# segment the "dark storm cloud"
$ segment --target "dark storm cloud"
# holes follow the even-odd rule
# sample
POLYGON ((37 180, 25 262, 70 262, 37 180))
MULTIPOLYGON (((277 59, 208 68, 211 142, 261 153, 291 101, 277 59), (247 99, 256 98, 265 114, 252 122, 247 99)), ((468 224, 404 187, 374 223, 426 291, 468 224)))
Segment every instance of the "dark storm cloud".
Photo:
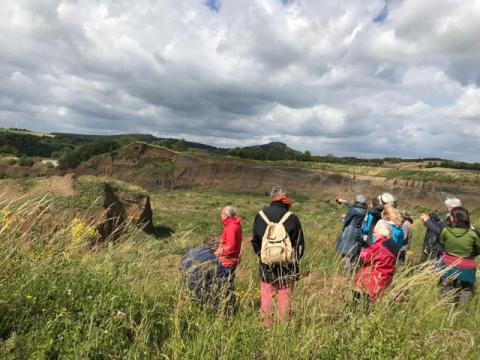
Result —
POLYGON ((149 132, 158 135, 178 136, 223 146, 241 146, 274 140, 283 141, 301 150, 361 156, 434 156, 473 160, 479 149, 480 130, 479 49, 475 35, 480 32, 480 8, 477 1, 452 2, 447 0, 346 2, 340 1, 316 1, 242 0, 219 2, 195 0, 166 1, 140 0, 133 3, 125 0, 44 1, 20 0, 0 4, 0 45, 0 126, 20 126, 39 130, 98 133, 149 132))

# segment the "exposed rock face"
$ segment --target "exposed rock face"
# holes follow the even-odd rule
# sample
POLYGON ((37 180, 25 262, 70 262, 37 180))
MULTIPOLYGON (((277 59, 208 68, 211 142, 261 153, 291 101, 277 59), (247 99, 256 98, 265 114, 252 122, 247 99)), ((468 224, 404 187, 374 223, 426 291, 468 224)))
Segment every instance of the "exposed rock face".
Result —
POLYGON ((211 188, 229 191, 268 191, 274 184, 283 184, 292 193, 296 192, 313 195, 320 194, 332 199, 337 195, 348 196, 360 193, 377 195, 385 191, 391 192, 398 196, 403 206, 417 205, 439 206, 447 195, 456 195, 464 199, 467 206, 480 207, 480 188, 476 185, 454 184, 395 179, 377 176, 368 176, 290 166, 267 162, 250 161, 232 158, 219 158, 202 154, 178 153, 159 147, 136 143, 111 154, 97 156, 82 164, 76 170, 76 174, 88 174, 98 176, 109 176, 137 184, 151 190, 162 188, 211 188))
POLYGON ((118 193, 110 184, 106 183, 104 187, 104 193, 105 195, 102 216, 102 220, 98 222, 97 229, 104 240, 116 232, 118 228, 122 226, 126 221, 130 221, 134 224, 146 231, 153 231, 153 213, 149 196, 144 196, 139 198, 135 201, 128 201, 120 197, 118 193))

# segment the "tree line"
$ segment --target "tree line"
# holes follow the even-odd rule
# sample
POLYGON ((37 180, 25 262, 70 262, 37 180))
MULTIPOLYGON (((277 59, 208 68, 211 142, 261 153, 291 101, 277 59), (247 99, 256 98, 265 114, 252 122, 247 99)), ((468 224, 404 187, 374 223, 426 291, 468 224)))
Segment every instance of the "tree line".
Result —
POLYGON ((364 159, 353 157, 339 157, 329 154, 325 156, 313 156, 310 151, 300 152, 290 148, 286 144, 279 142, 273 142, 269 144, 245 147, 237 147, 229 149, 216 148, 207 145, 188 142, 184 139, 160 139, 146 135, 131 135, 97 136, 70 134, 55 134, 51 136, 35 135, 23 129, 16 129, 4 130, 0 129, 0 155, 10 155, 20 158, 18 164, 24 166, 33 166, 33 157, 53 158, 59 160, 59 168, 68 169, 74 168, 84 161, 96 155, 111 152, 139 140, 180 152, 190 150, 204 151, 214 154, 232 156, 245 159, 275 161, 289 160, 293 161, 316 162, 348 165, 381 166, 386 163, 417 162, 429 162, 423 167, 430 168, 437 167, 467 170, 480 171, 480 163, 470 163, 433 158, 419 159, 404 159, 396 157, 388 157, 381 159, 364 159))

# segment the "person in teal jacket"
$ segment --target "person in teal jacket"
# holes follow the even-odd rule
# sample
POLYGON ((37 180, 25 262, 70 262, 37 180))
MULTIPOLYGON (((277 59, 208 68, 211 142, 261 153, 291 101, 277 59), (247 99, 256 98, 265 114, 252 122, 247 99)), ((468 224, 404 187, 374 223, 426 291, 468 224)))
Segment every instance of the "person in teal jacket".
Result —
POLYGON ((390 224, 392 235, 392 239, 398 247, 400 249, 404 244, 404 232, 402 228, 403 221, 403 217, 399 210, 397 210, 394 206, 390 205, 385 205, 381 215, 382 219, 386 221, 390 224))

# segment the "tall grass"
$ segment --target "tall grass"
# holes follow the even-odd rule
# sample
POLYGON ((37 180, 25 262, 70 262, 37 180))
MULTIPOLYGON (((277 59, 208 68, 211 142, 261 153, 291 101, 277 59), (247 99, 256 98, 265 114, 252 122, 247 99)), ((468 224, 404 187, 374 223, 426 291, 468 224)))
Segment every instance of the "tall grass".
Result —
MULTIPOLYGON (((57 358, 130 359, 164 358, 169 359, 315 359, 415 359, 480 358, 478 323, 480 319, 480 301, 477 295, 466 308, 453 307, 447 298, 441 298, 437 286, 438 275, 431 264, 416 265, 408 264, 400 268, 392 285, 382 298, 370 309, 351 305, 352 282, 338 274, 339 262, 327 248, 326 238, 334 237, 339 210, 332 204, 306 201, 297 208, 308 231, 308 255, 303 263, 302 278, 296 285, 294 296, 295 314, 290 324, 279 324, 270 331, 262 329, 258 315, 259 295, 255 258, 246 247, 243 263, 239 269, 237 286, 240 308, 235 316, 212 312, 197 306, 179 286, 177 267, 179 256, 187 249, 200 241, 201 233, 218 229, 195 228, 193 218, 186 218, 175 225, 175 234, 164 240, 153 239, 133 227, 128 227, 116 245, 106 244, 93 248, 72 241, 70 223, 58 231, 40 232, 36 230, 36 221, 48 207, 48 203, 40 201, 22 207, 14 214, 19 219, 0 225, 0 359, 53 359, 57 358), (24 227, 25 222, 32 224, 27 234, 24 227)), ((249 216, 259 204, 254 199, 242 197, 249 216)), ((227 199, 217 199, 219 204, 227 203, 227 199)), ((211 220, 203 217, 198 219, 199 223, 211 220)), ((228 202, 240 201, 232 195, 228 202)), ((2 203, 0 211, 10 205, 2 203)), ((196 205, 190 202, 192 212, 196 205)))

